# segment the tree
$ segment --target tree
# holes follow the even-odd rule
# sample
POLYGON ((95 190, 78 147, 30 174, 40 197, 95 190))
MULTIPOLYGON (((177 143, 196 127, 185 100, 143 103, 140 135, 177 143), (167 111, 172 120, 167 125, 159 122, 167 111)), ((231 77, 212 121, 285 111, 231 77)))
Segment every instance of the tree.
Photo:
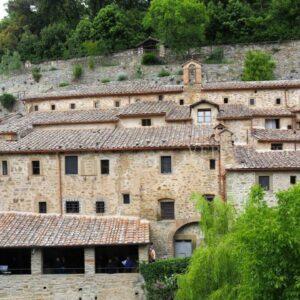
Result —
POLYGON ((275 78, 274 73, 274 72, 276 65, 274 61, 272 59, 271 55, 268 54, 262 51, 247 51, 246 55, 242 77, 243 82, 244 81, 258 81, 271 80, 275 78))
POLYGON ((184 51, 194 47, 199 47, 204 40, 204 31, 208 19, 205 6, 202 2, 195 0, 152 0, 150 7, 144 20, 144 24, 147 28, 151 27, 159 39, 168 46, 177 51, 184 51))
POLYGON ((15 51, 12 53, 8 51, 2 56, 2 57, 0 65, 0 73, 7 74, 11 73, 12 72, 20 70, 22 68, 22 64, 21 59, 19 53, 15 51))
POLYGON ((0 102, 3 107, 10 111, 11 111, 16 101, 16 99, 13 95, 5 93, 6 94, 1 95, 0 98, 0 102))
POLYGON ((218 202, 212 203, 205 203, 203 199, 198 199, 201 215, 200 225, 205 234, 205 245, 197 249, 194 253, 187 273, 179 277, 177 299, 233 299, 241 300, 246 299, 268 299, 272 300, 281 299, 286 300, 298 299, 300 295, 299 283, 300 265, 300 185, 296 185, 288 190, 277 194, 278 202, 278 207, 268 207, 264 199, 264 192, 261 187, 256 186, 252 188, 245 210, 239 216, 235 213, 231 214, 230 204, 218 202))
POLYGON ((32 33, 28 30, 26 30, 21 36, 17 49, 20 54, 22 61, 24 61, 28 60, 32 62, 37 62, 41 59, 40 54, 40 45, 38 36, 32 33))

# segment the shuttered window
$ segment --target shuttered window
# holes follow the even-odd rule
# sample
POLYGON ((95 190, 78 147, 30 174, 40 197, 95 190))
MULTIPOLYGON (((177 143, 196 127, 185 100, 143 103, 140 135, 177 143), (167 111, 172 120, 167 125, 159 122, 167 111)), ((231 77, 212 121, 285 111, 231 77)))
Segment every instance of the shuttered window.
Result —
POLYGON ((66 156, 65 159, 65 174, 68 175, 73 175, 78 174, 78 157, 76 156, 66 156))
POLYGON ((172 201, 164 201, 160 203, 161 207, 161 219, 165 220, 170 219, 168 220, 175 219, 174 202, 172 201))

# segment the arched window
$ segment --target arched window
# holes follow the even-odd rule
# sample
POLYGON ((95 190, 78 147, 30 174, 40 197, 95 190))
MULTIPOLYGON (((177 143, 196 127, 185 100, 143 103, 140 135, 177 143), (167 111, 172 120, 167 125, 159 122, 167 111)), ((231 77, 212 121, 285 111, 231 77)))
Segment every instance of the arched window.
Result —
POLYGON ((189 73, 188 72, 189 76, 189 82, 190 84, 194 84, 196 81, 196 66, 193 64, 192 64, 188 67, 189 73))

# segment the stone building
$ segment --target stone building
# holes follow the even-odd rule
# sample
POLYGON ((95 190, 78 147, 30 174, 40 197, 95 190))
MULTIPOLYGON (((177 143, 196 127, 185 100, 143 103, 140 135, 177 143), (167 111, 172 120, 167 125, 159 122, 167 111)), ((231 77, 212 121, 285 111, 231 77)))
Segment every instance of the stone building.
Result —
POLYGON ((218 196, 233 203, 238 209, 242 209, 251 186, 258 183, 265 188, 269 205, 276 205, 275 193, 296 183, 300 177, 300 81, 243 82, 209 83, 202 82, 201 65, 195 60, 183 65, 183 86, 143 85, 108 85, 101 90, 92 87, 79 93, 49 93, 23 99, 27 114, 16 114, 2 120, 0 128, 0 273, 7 274, 0 281, 0 297, 32 295, 37 298, 63 298, 66 292, 72 298, 97 299, 143 299, 142 280, 136 272, 138 262, 148 260, 148 243, 153 242, 158 258, 190 256, 195 247, 201 245, 202 235, 198 224, 199 216, 190 197, 195 192, 202 194, 209 202, 218 196), (123 291, 124 284, 131 287, 123 291))

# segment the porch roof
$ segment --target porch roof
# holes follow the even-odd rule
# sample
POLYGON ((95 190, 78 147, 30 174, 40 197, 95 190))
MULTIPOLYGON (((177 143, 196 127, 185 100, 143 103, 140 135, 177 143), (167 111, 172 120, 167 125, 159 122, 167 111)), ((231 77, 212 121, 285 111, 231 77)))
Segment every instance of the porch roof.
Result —
POLYGON ((149 222, 138 218, 122 217, 102 217, 86 216, 64 215, 51 214, 43 215, 28 213, 6 212, 0 214, 0 248, 33 247, 62 247, 110 245, 149 244, 149 222))

